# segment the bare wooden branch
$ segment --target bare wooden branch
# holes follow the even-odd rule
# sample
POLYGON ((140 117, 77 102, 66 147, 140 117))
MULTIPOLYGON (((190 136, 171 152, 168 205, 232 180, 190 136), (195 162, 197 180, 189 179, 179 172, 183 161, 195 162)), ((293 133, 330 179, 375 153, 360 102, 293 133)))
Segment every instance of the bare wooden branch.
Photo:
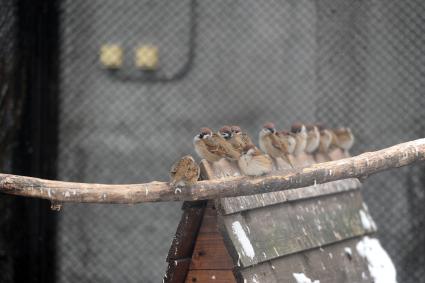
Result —
POLYGON ((201 181, 192 186, 179 189, 174 189, 164 182, 153 182, 142 184, 112 185, 104 184, 94 184, 54 181, 15 175, 0 174, 0 192, 9 194, 47 199, 56 202, 103 203, 133 203, 171 201, 187 201, 200 200, 256 194, 291 189, 348 178, 365 178, 373 174, 392 168, 396 168, 425 160, 425 138, 404 143, 374 152, 368 152, 354 157, 328 162, 316 164, 293 172, 256 178, 244 177, 229 177, 215 180, 201 181))

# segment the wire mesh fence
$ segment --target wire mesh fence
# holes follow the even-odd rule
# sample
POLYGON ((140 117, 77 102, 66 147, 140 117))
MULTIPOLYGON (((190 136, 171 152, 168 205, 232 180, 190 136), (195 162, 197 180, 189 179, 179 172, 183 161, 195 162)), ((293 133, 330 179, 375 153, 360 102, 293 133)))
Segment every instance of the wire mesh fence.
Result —
MULTIPOLYGON (((60 109, 60 135, 58 171, 60 179, 85 182, 132 183, 166 179, 171 164, 183 154, 194 154, 191 140, 201 126, 216 128, 224 124, 239 124, 255 137, 263 122, 273 120, 281 129, 288 128, 293 121, 321 122, 331 126, 345 125, 351 127, 356 137, 355 154, 424 136, 425 79, 424 28, 425 1, 346 0, 256 1, 99 1, 65 0, 61 2, 60 109), (157 71, 141 71, 135 65, 135 49, 143 45, 157 46, 159 61, 157 71), (108 70, 99 63, 100 46, 113 44, 122 48, 122 64, 118 69, 108 70)), ((136 206, 66 205, 59 215, 58 238, 58 282, 159 282, 165 270, 165 257, 180 217, 180 204, 145 204, 136 206)), ((367 181, 364 190, 365 199, 379 227, 379 237, 396 265, 399 282, 419 282, 425 275, 424 166, 416 166, 379 174, 367 181)))

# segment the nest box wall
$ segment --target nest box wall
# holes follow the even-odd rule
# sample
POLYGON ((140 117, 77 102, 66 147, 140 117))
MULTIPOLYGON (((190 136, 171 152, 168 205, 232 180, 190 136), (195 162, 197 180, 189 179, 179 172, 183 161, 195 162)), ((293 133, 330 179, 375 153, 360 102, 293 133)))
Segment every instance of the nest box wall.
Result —
MULTIPOLYGON (((367 259, 361 256, 356 248, 364 236, 376 233, 376 227, 363 201, 360 189, 361 183, 356 179, 347 179, 298 189, 248 196, 227 198, 206 202, 185 203, 183 208, 184 212, 167 260, 169 265, 164 282, 297 282, 295 276, 304 276, 322 282, 374 282, 369 272, 367 259)), ((204 180, 227 174, 233 175, 235 168, 227 163, 213 166, 203 160, 201 168, 204 180)))

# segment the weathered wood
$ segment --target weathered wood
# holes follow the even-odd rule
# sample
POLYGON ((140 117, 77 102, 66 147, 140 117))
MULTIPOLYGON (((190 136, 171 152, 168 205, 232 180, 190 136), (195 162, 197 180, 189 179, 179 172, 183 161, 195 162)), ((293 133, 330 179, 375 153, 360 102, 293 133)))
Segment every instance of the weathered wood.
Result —
POLYGON ((187 276, 185 283, 232 283, 236 282, 234 278, 234 276, 231 270, 190 270, 187 276))
POLYGON ((168 263, 167 271, 164 277, 164 282, 169 283, 180 283, 184 282, 187 272, 188 272, 195 243, 196 236, 199 230, 202 221, 202 217, 207 203, 206 201, 200 201, 196 202, 185 202, 182 207, 183 213, 173 240, 166 260, 168 263))
POLYGON ((142 184, 118 185, 93 184, 53 181, 16 175, 0 174, 0 191, 9 194, 41 198, 57 202, 121 203, 133 203, 167 201, 190 201, 249 195, 298 188, 342 179, 359 177, 364 178, 370 175, 389 169, 404 166, 416 162, 425 160, 425 139, 420 139, 373 152, 368 152, 354 157, 313 165, 291 172, 279 175, 256 178, 242 177, 231 177, 215 180, 201 181, 194 185, 179 189, 171 188, 167 182, 154 182, 142 184))
MULTIPOLYGON (((217 212, 214 200, 209 200, 204 211, 202 223, 197 236, 195 247, 192 257, 190 269, 185 282, 221 282, 232 283, 236 282, 233 273, 233 262, 225 246, 222 235, 219 233, 217 223, 217 212)), ((206 162, 201 162, 201 175, 203 179, 208 179, 218 175, 227 174, 226 170, 232 171, 235 168, 231 164, 224 162, 224 164, 221 162, 214 168, 206 162)))
POLYGON ((283 282, 296 283, 294 273, 303 273, 312 281, 317 280, 323 283, 332 283, 373 282, 369 273, 365 260, 357 252, 356 245, 361 238, 354 238, 327 246, 310 250, 269 261, 244 269, 240 270, 241 281, 248 283, 264 282, 273 283, 283 282))
POLYGON ((192 254, 197 233, 201 225, 202 219, 206 204, 205 200, 200 202, 192 203, 187 203, 183 204, 183 213, 180 221, 170 249, 167 258, 167 263, 176 259, 190 258, 192 254))
POLYGON ((201 269, 205 270, 210 269, 233 269, 233 264, 232 260, 227 251, 221 234, 217 232, 218 233, 213 233, 199 234, 195 246, 190 267, 189 270, 197 269, 201 269))
POLYGON ((190 257, 185 259, 181 259, 175 260, 170 261, 170 262, 166 271, 166 273, 163 279, 163 283, 183 283, 188 273, 188 269, 191 261, 190 257))
POLYGON ((242 214, 232 214, 222 218, 224 229, 224 236, 226 240, 230 240, 229 251, 235 262, 240 262, 241 267, 246 267, 276 258, 318 247, 373 232, 377 230, 364 206, 360 191, 352 191, 336 195, 324 196, 317 199, 310 199, 289 203, 284 203, 261 209, 246 211, 242 214))
MULTIPOLYGON (((286 201, 287 199, 284 191, 278 191, 269 193, 246 196, 242 196, 226 198, 217 199, 216 204, 222 214, 227 214, 252 209, 257 207, 266 206, 286 201)), ((237 175, 240 174, 239 169, 229 162, 225 160, 221 160, 220 164, 211 164, 205 160, 201 160, 201 170, 205 172, 205 176, 209 179, 215 179, 221 176, 226 174, 226 170, 228 170, 233 174, 237 175)))
POLYGON ((326 195, 334 194, 346 191, 359 189, 362 186, 358 179, 352 179, 340 180, 327 183, 310 186, 297 189, 293 189, 285 191, 262 194, 240 197, 233 197, 220 199, 218 208, 222 214, 230 214, 261 207, 265 207, 280 203, 315 197, 326 195))
POLYGON ((208 206, 205 210, 203 215, 202 224, 200 228, 199 233, 218 233, 217 216, 217 211, 216 209, 213 201, 208 201, 208 206))

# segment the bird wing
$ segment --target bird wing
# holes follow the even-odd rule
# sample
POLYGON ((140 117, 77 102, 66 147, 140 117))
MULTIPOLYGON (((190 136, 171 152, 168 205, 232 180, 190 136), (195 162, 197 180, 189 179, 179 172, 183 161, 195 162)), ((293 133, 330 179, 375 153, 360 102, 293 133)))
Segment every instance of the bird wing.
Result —
POLYGON ((185 178, 191 183, 193 183, 197 181, 199 177, 200 173, 200 169, 198 165, 194 162, 191 162, 186 168, 185 174, 185 178))
POLYGON ((210 139, 205 140, 205 145, 207 149, 207 150, 220 156, 224 156, 225 154, 225 150, 221 144, 216 141, 212 138, 210 139))
POLYGON ((247 133, 242 133, 241 136, 242 141, 246 147, 246 145, 248 145, 253 144, 252 140, 248 135, 247 133))
POLYGON ((271 135, 271 142, 272 146, 281 151, 284 153, 287 153, 287 149, 283 142, 275 135, 271 135))
POLYGON ((216 135, 213 136, 213 137, 205 142, 207 149, 211 152, 223 157, 231 158, 232 159, 236 159, 238 158, 240 154, 233 148, 231 144, 226 141, 222 138, 216 135))

